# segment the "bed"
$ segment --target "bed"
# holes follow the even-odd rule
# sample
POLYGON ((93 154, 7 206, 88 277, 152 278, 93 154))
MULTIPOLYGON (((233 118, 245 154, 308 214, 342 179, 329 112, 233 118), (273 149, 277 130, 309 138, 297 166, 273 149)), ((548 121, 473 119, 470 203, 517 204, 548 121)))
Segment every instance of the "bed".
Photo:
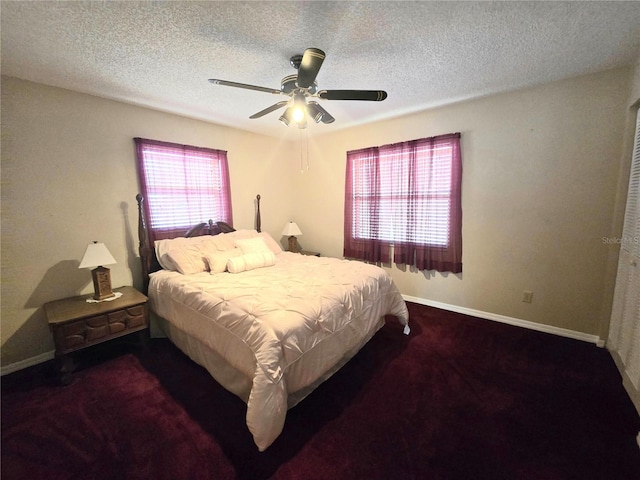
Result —
POLYGON ((360 262, 326 257, 307 256, 284 251, 269 234, 260 231, 259 195, 255 230, 236 230, 223 224, 222 233, 211 221, 190 230, 189 236, 155 242, 153 248, 148 244, 140 194, 138 198, 140 253, 150 306, 164 332, 175 345, 204 368, 225 388, 239 397, 247 404, 246 423, 258 449, 264 452, 282 432, 287 412, 352 358, 384 324, 386 315, 395 316, 404 327, 404 333, 409 334, 407 306, 391 278, 382 268, 360 262))

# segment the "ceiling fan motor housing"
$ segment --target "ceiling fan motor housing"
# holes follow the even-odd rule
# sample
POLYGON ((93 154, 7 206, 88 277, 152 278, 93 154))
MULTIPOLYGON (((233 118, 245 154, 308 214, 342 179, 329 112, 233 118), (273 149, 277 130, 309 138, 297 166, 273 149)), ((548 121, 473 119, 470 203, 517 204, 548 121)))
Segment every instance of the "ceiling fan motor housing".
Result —
MULTIPOLYGON (((281 92, 287 95, 291 95, 296 90, 299 88, 297 84, 297 74, 295 74, 284 77, 281 82, 281 92)), ((317 92, 317 82, 314 82, 314 84, 310 86, 307 90, 311 96, 317 92)))

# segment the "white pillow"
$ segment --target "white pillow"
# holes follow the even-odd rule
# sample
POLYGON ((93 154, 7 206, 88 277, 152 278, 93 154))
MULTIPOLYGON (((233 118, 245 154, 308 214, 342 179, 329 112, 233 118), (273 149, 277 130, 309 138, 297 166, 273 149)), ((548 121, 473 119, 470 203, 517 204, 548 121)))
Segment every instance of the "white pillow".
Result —
POLYGON ((171 246, 177 246, 179 239, 165 239, 161 240, 155 240, 154 245, 156 256, 161 267, 166 270, 173 271, 177 271, 177 268, 169 258, 168 259, 167 252, 171 246))
POLYGON ((214 254, 220 251, 232 250, 235 246, 234 241, 231 239, 226 237, 225 234, 219 234, 214 236, 206 236, 206 238, 199 246, 200 249, 204 257, 214 254))
POLYGON ((273 253, 269 248, 265 242, 263 237, 258 236, 253 238, 238 240, 235 241, 236 246, 241 250, 243 254, 262 253, 273 253))
POLYGON ((232 258, 242 255, 241 249, 237 248, 231 248, 233 249, 207 254, 205 257, 208 264, 210 274, 223 273, 227 268, 227 262, 232 258))
POLYGON ((178 267, 174 263, 168 256, 169 251, 183 247, 186 245, 198 245, 206 240, 207 236, 200 236, 198 237, 193 237, 189 238, 183 237, 178 237, 171 239, 155 240, 154 245, 157 259, 163 269, 173 271, 179 271, 178 267))
POLYGON ((245 254, 229 259, 227 263, 227 270, 231 273, 239 273, 250 270, 274 265, 276 261, 276 258, 274 253, 267 249, 267 252, 251 253, 245 254))

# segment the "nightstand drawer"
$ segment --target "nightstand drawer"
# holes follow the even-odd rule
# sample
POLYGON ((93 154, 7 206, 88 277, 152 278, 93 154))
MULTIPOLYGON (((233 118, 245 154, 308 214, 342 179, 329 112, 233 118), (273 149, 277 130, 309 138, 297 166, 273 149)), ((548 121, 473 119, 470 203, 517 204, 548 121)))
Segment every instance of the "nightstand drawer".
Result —
POLYGON ((108 316, 109 330, 112 335, 116 333, 135 328, 145 326, 146 317, 145 312, 145 307, 141 305, 138 306, 110 313, 108 316))
POLYGON ((58 351, 63 352, 76 349, 94 343, 113 338, 119 334, 129 333, 147 327, 146 314, 144 305, 132 308, 122 310, 61 325, 55 329, 55 335, 56 347, 58 351))
POLYGON ((61 325, 55 333, 57 334, 55 339, 57 349, 64 351, 83 346, 88 343, 107 337, 109 335, 108 322, 108 318, 106 314, 101 316, 89 318, 84 320, 61 325))

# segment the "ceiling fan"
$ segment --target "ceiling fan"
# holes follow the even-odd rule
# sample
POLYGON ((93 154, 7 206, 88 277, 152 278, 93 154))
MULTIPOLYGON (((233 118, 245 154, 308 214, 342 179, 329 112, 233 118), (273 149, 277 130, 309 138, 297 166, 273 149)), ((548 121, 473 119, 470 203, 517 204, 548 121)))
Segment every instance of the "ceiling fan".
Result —
POLYGON ((290 58, 291 65, 298 70, 297 74, 289 75, 282 79, 280 89, 276 89, 217 79, 208 79, 212 84, 234 87, 287 96, 291 99, 277 102, 273 105, 250 116, 249 119, 256 119, 286 106, 286 109, 279 119, 286 127, 294 120, 299 128, 307 128, 307 118, 311 118, 317 123, 321 122, 327 124, 334 122, 334 118, 316 101, 306 99, 343 100, 374 101, 383 101, 387 96, 387 92, 379 90, 318 90, 316 78, 325 58, 325 54, 322 50, 315 48, 307 48, 302 55, 295 55, 290 58))

